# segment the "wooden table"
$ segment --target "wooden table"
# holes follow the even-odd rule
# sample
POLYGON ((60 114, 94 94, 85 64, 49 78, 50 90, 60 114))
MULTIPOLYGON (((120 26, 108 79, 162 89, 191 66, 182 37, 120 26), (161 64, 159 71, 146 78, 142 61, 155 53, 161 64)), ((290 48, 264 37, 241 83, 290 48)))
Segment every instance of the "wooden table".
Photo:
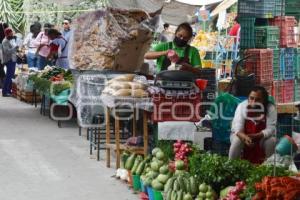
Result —
MULTIPOLYGON (((110 163, 111 150, 115 151, 116 153, 116 168, 119 168, 120 166, 121 153, 125 150, 136 153, 137 154, 147 155, 148 147, 148 112, 144 110, 142 111, 143 113, 143 138, 144 146, 142 147, 133 147, 125 145, 120 143, 120 121, 119 117, 115 116, 115 144, 113 144, 112 145, 110 135, 111 137, 110 130, 110 120, 111 108, 107 107, 106 108, 106 114, 105 118, 106 122, 106 146, 105 144, 106 152, 106 165, 109 169, 111 161, 110 163)), ((136 135, 136 110, 134 110, 133 115, 133 137, 137 136, 136 135)))
POLYGON ((298 109, 297 109, 296 105, 300 104, 299 100, 298 102, 284 103, 280 103, 276 104, 278 114, 293 114, 297 113, 298 109))

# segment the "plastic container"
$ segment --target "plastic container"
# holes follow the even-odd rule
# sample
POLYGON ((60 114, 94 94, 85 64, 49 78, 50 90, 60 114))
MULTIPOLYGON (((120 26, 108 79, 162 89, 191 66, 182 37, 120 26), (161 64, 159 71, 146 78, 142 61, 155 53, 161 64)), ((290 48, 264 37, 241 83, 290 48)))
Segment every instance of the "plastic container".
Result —
POLYGON ((255 47, 258 48, 270 48, 275 49, 279 47, 279 28, 276 26, 258 26, 260 27, 255 27, 255 47))
POLYGON ((294 62, 295 56, 295 52, 293 48, 282 48, 280 51, 280 75, 281 79, 286 80, 293 80, 295 77, 294 73, 295 71, 294 62))
MULTIPOLYGON (((247 17, 267 18, 272 18, 275 16, 279 16, 281 15, 281 11, 282 9, 284 14, 284 11, 282 8, 282 1, 280 0, 275 0, 277 1, 271 0, 258 0, 254 1, 248 0, 239 0, 238 3, 238 16, 247 17)), ((284 6, 284 1, 283 4, 284 6)))
POLYGON ((249 49, 245 51, 245 57, 250 56, 249 58, 245 60, 245 70, 246 70, 248 74, 254 73, 256 82, 258 84, 265 82, 272 82, 273 78, 273 50, 271 49, 249 49))
POLYGON ((147 191, 149 199, 150 200, 155 200, 154 196, 154 192, 152 188, 151 187, 147 187, 147 191))
POLYGON ((136 175, 133 175, 133 187, 134 191, 140 191, 141 189, 141 187, 140 176, 136 175))
POLYGON ((141 178, 140 180, 141 188, 141 192, 148 194, 147 193, 147 188, 144 184, 141 178))
POLYGON ((294 88, 294 101, 300 101, 300 80, 298 79, 296 79, 294 85, 295 83, 294 88))
POLYGON ((289 136, 288 135, 284 135, 280 140, 278 144, 276 146, 276 152, 280 154, 281 156, 290 155, 291 155, 297 151, 298 147, 294 140, 289 136))
POLYGON ((153 188, 154 198, 156 200, 163 200, 163 196, 161 191, 157 191, 154 189, 153 188))
POLYGON ((244 18, 239 18, 240 27, 240 48, 242 49, 255 48, 255 18, 251 17, 242 17, 244 18))

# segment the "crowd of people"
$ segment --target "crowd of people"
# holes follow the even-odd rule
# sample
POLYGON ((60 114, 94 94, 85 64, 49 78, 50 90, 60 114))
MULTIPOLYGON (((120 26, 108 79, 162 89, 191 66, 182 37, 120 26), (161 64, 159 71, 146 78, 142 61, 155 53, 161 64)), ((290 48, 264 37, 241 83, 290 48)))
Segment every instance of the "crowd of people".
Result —
POLYGON ((11 90, 12 80, 15 74, 16 64, 27 63, 29 68, 34 69, 43 70, 45 66, 49 65, 52 66, 58 66, 67 69, 69 68, 68 53, 68 46, 72 31, 71 28, 71 19, 65 19, 62 24, 62 30, 49 23, 45 23, 42 27, 41 22, 37 21, 30 25, 29 32, 23 40, 21 34, 16 34, 11 27, 10 28, 8 23, 0 22, 0 68, 0 88, 2 88, 2 96, 7 97, 11 96, 11 90))

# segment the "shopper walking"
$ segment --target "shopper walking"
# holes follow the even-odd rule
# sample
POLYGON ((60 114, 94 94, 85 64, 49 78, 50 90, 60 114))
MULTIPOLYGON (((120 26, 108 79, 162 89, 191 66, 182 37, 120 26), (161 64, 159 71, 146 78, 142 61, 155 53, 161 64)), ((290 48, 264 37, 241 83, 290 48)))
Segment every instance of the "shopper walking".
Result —
POLYGON ((46 65, 49 64, 51 63, 47 62, 47 56, 48 56, 50 52, 50 48, 49 43, 50 45, 50 40, 48 37, 48 30, 54 27, 53 26, 53 25, 52 25, 48 23, 44 24, 44 30, 38 34, 33 43, 37 48, 36 55, 37 53, 37 65, 40 70, 43 70, 46 65))
POLYGON ((5 97, 11 96, 12 79, 14 78, 16 63, 17 57, 17 53, 18 47, 16 43, 16 40, 14 36, 13 30, 10 28, 6 28, 4 32, 5 33, 5 37, 3 41, 2 42, 2 49, 3 59, 2 63, 6 66, 7 70, 6 71, 6 75, 2 91, 2 96, 5 97))
POLYGON ((51 41, 50 46, 50 52, 48 56, 48 59, 53 60, 56 66, 61 67, 67 69, 69 68, 68 53, 68 42, 62 35, 58 30, 54 29, 50 29, 48 32, 48 36, 51 41))

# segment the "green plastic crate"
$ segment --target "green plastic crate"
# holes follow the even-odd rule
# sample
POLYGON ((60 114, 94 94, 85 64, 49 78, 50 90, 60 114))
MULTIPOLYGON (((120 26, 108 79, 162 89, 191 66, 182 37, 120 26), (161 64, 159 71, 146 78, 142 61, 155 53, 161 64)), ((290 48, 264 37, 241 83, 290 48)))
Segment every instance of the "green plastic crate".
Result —
POLYGON ((243 17, 238 19, 241 28, 240 33, 240 48, 242 49, 255 48, 255 18, 249 17, 243 17))
POLYGON ((295 81, 294 92, 294 100, 296 101, 300 101, 300 79, 296 79, 295 81))
POLYGON ((280 80, 280 50, 278 49, 273 49, 273 74, 274 80, 280 80))
POLYGON ((275 49, 279 47, 279 28, 275 26, 261 26, 259 27, 255 27, 255 47, 258 48, 270 48, 275 49))
POLYGON ((298 0, 284 0, 286 1, 285 4, 285 13, 288 14, 294 13, 296 14, 300 14, 300 1, 298 0))

